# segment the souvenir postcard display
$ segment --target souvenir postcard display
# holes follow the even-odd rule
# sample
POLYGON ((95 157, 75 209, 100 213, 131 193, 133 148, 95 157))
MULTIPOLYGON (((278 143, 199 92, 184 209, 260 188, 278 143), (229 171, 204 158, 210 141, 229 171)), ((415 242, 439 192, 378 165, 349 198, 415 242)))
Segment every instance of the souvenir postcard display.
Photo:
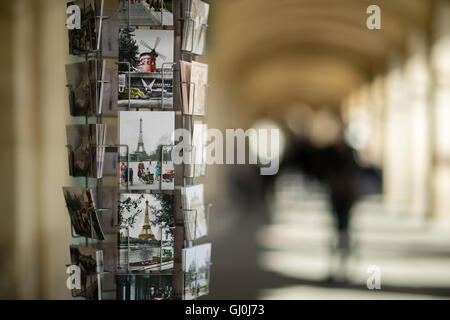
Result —
POLYGON ((77 267, 80 273, 81 288, 71 288, 72 296, 82 299, 95 300, 115 297, 115 278, 117 255, 116 245, 112 251, 112 244, 116 243, 114 238, 117 232, 119 191, 118 185, 103 185, 104 168, 110 168, 111 164, 106 162, 108 127, 102 120, 103 115, 115 115, 117 111, 117 66, 108 57, 117 58, 118 54, 117 34, 118 27, 114 9, 105 7, 105 0, 78 0, 67 2, 67 7, 79 8, 80 15, 80 28, 69 28, 68 33, 69 52, 73 57, 70 61, 77 61, 65 65, 68 97, 67 104, 70 115, 74 117, 72 123, 66 125, 66 147, 68 151, 68 174, 74 178, 74 186, 63 187, 63 194, 68 214, 68 223, 72 237, 79 240, 69 248, 71 267, 77 267))
POLYGON ((205 116, 207 108, 208 66, 195 60, 205 52, 209 5, 199 0, 164 1, 160 0, 132 1, 75 0, 66 2, 68 7, 76 6, 80 9, 81 21, 80 28, 68 28, 68 51, 74 57, 66 66, 67 108, 74 120, 66 128, 68 159, 68 173, 73 179, 73 186, 62 187, 67 215, 69 231, 77 243, 69 247, 71 266, 79 268, 81 275, 81 288, 71 289, 73 297, 84 299, 151 300, 194 299, 208 293, 211 255, 211 244, 197 244, 208 236, 209 206, 205 205, 205 184, 195 184, 195 178, 206 176, 207 125, 195 118, 205 116), (175 163, 173 158, 177 143, 187 147, 191 165, 175 163), (182 128, 190 131, 190 142, 175 141, 175 131, 182 128))
POLYGON ((185 13, 183 26, 181 48, 184 53, 183 58, 179 62, 179 76, 181 91, 181 110, 184 116, 191 119, 191 134, 190 147, 186 153, 190 161, 189 165, 185 166, 185 172, 191 183, 182 187, 181 194, 185 231, 185 238, 188 244, 182 251, 183 289, 182 298, 186 300, 195 299, 209 293, 209 287, 211 256, 211 244, 204 244, 198 245, 198 241, 203 241, 208 234, 209 207, 205 202, 204 193, 206 187, 202 184, 195 184, 195 178, 206 176, 207 170, 207 134, 208 126, 197 118, 205 116, 207 111, 208 65, 197 61, 198 56, 204 55, 206 44, 206 36, 209 13, 209 4, 199 0, 189 0, 184 2, 185 13))

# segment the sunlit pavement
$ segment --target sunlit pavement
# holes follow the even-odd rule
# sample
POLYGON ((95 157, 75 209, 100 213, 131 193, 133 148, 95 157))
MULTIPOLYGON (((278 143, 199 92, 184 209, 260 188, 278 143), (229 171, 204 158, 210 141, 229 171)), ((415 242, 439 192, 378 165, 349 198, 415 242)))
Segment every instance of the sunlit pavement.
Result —
POLYGON ((348 264, 347 273, 347 282, 337 282, 327 281, 331 271, 336 269, 336 257, 331 258, 331 244, 333 240, 332 225, 326 194, 315 185, 305 188, 299 176, 292 175, 286 177, 279 183, 273 204, 272 223, 259 228, 256 236, 258 245, 263 248, 258 257, 259 264, 262 269, 288 278, 302 280, 302 285, 289 285, 276 288, 260 290, 259 298, 268 299, 421 299, 450 297, 450 228, 441 224, 424 224, 421 220, 404 215, 387 212, 380 197, 366 197, 353 210, 352 232, 355 248, 348 264), (381 271, 381 290, 372 291, 367 289, 366 282, 369 276, 366 268, 371 265, 377 265, 381 271))
POLYGON ((425 224, 421 221, 398 213, 387 213, 380 197, 370 197, 361 202, 354 208, 353 237, 356 248, 350 260, 347 273, 348 281, 329 281, 330 271, 335 270, 336 259, 330 259, 330 245, 333 239, 332 222, 326 195, 317 185, 305 186, 297 174, 282 176, 277 186, 274 199, 269 199, 273 209, 267 214, 255 203, 242 205, 239 201, 225 201, 231 206, 216 224, 216 229, 211 231, 212 251, 211 293, 206 299, 426 299, 450 297, 450 228, 441 224, 425 224), (368 276, 366 272, 369 265, 378 265, 381 270, 381 290, 368 290, 366 284, 368 276))

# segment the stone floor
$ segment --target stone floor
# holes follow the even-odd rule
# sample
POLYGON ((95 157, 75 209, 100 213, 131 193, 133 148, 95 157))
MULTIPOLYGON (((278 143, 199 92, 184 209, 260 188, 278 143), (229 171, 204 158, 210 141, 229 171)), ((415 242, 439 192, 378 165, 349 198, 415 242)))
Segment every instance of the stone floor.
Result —
POLYGON ((352 226, 354 249, 347 268, 347 282, 331 281, 329 276, 336 268, 336 258, 330 253, 333 240, 332 223, 325 192, 317 185, 304 186, 301 176, 293 174, 280 179, 277 186, 269 219, 257 214, 239 214, 227 230, 214 239, 213 267, 210 299, 429 299, 450 297, 450 228, 441 224, 430 224, 403 214, 388 213, 380 196, 374 196, 364 199, 354 208, 352 226), (372 291, 367 289, 367 268, 370 264, 378 266, 381 271, 381 290, 372 291))

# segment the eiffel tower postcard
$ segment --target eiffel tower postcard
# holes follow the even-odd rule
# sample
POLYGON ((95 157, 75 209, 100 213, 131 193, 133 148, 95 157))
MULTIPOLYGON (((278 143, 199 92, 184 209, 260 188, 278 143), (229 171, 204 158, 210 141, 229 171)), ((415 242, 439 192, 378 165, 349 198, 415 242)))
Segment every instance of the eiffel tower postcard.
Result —
POLYGON ((119 113, 119 137, 120 145, 129 145, 129 154, 127 160, 126 150, 122 148, 120 154, 120 163, 119 176, 121 189, 136 190, 174 190, 174 166, 171 156, 171 152, 167 152, 167 146, 171 146, 174 144, 175 122, 175 113, 170 111, 123 111, 119 113))
POLYGON ((119 205, 119 220, 121 228, 119 239, 119 244, 120 266, 123 268, 129 265, 129 269, 135 271, 163 271, 173 269, 174 213, 174 199, 173 195, 161 194, 121 194, 119 205))

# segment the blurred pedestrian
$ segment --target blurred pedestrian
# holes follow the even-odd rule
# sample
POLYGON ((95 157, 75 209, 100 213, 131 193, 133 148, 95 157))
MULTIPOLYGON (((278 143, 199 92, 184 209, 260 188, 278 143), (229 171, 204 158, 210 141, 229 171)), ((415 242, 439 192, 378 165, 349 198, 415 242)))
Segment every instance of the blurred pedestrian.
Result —
POLYGON ((335 234, 336 239, 332 249, 332 258, 337 255, 338 261, 338 267, 337 272, 330 271, 330 279, 340 278, 343 282, 347 280, 347 264, 351 251, 350 223, 351 219, 351 211, 359 196, 358 191, 358 186, 362 183, 360 174, 362 169, 357 162, 355 156, 355 151, 343 141, 339 141, 335 146, 329 148, 326 152, 328 160, 326 174, 326 181, 329 191, 330 202, 334 220, 335 234))

